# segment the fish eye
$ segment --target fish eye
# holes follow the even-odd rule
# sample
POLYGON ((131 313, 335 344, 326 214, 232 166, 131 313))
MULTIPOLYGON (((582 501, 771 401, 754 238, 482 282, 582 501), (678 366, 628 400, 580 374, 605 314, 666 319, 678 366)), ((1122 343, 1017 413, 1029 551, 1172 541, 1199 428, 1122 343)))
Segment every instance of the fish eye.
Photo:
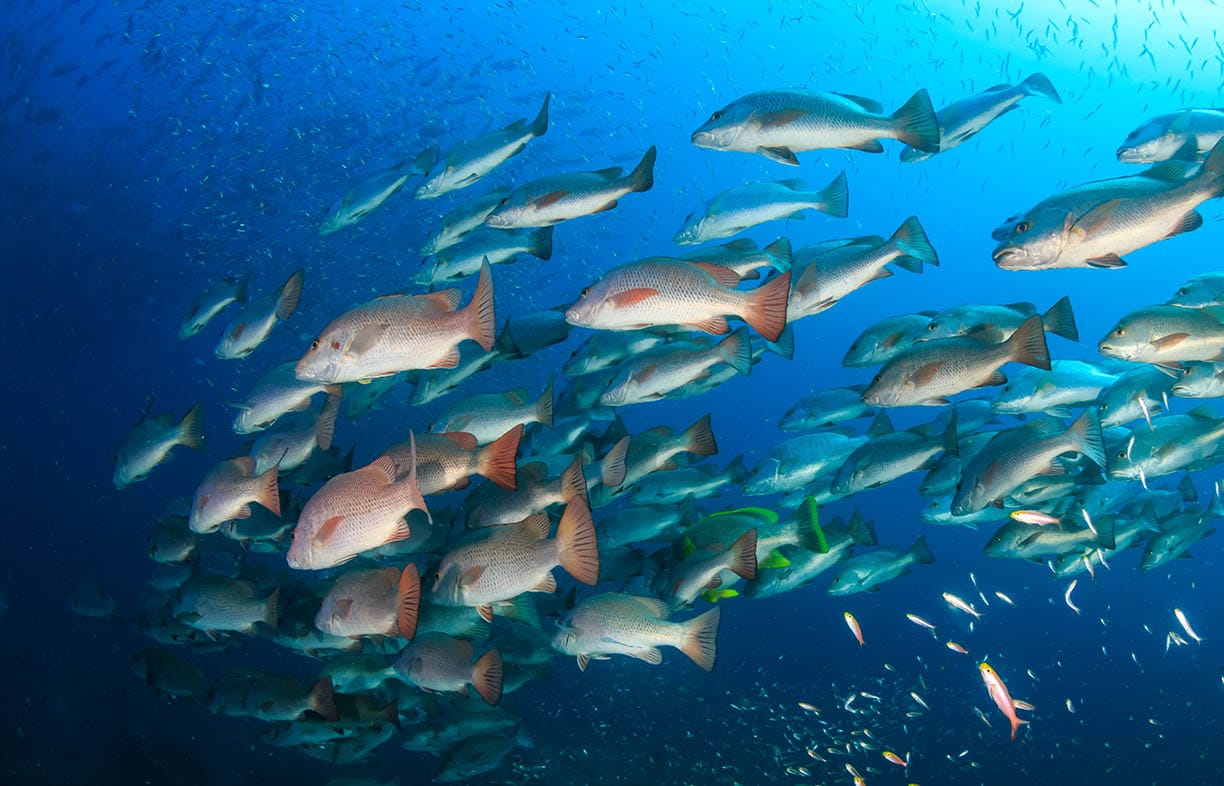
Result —
POLYGON ((1178 289, 1176 294, 1179 296, 1183 296, 1189 293, 1189 287, 1182 287, 1178 289))
POLYGON ((725 115, 724 111, 720 110, 713 113, 710 120, 715 121, 719 120, 725 115))
POLYGON ((500 206, 505 206, 507 205, 509 201, 509 197, 507 197, 500 200, 499 205, 500 206))
POLYGON ((1113 335, 1120 337, 1125 336, 1126 332, 1125 327, 1118 326, 1113 332, 1113 335))
POLYGON ((1118 460, 1119 459, 1124 459, 1126 456, 1126 451, 1124 450, 1120 450, 1117 455, 1118 460))
POLYGON ((312 343, 310 347, 311 351, 314 351, 318 349, 320 345, 320 341, 316 338, 312 343))
POLYGON ((584 287, 580 293, 580 299, 585 299, 589 294, 592 288, 588 287, 584 287))
POLYGON ((927 329, 929 331, 934 331, 938 328, 935 322, 932 322, 928 324, 927 329))
POLYGON ((1029 230, 1030 226, 1030 223, 1026 221, 1022 221, 1016 224, 1015 229, 1016 233, 1023 233, 1029 230))

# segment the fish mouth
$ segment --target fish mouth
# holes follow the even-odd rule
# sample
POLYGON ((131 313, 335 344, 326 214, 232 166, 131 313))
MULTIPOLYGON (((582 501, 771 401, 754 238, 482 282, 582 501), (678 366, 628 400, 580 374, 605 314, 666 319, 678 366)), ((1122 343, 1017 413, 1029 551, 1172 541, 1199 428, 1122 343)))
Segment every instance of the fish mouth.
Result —
POLYGON ((992 258, 996 265, 1001 269, 1019 269, 1026 256, 1022 251, 1014 247, 1001 247, 996 249, 992 254, 992 258))
POLYGON ((579 311, 575 309, 571 309, 566 311, 565 319, 568 324, 576 326, 585 326, 579 311))
POLYGON ((1151 163, 1152 159, 1133 148, 1121 147, 1116 150, 1116 157, 1119 162, 1140 164, 1145 163, 1151 163))
POLYGON ((509 222, 507 218, 497 213, 492 213, 485 218, 485 224, 494 228, 505 228, 509 226, 509 222))
POLYGON ((715 146, 715 141, 713 135, 707 131, 699 130, 692 133, 691 138, 691 143, 696 146, 702 148, 711 148, 715 146))

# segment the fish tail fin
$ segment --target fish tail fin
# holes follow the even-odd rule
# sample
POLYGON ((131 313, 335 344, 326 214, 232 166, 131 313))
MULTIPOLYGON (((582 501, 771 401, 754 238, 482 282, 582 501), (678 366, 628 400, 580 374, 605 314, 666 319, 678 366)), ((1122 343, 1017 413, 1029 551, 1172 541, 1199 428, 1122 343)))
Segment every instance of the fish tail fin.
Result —
POLYGON ((679 506, 678 523, 678 528, 685 529, 697 523, 702 517, 700 512, 696 506, 696 499, 694 494, 689 494, 684 497, 679 506))
POLYGON ((409 563, 403 570, 398 581, 397 594, 395 634, 400 638, 411 639, 415 637, 418 623, 421 595, 421 588, 418 567, 413 563, 409 563))
POLYGON ((265 600, 264 616, 262 621, 270 628, 275 631, 278 626, 279 618, 279 603, 280 587, 278 584, 265 600))
POLYGON ((1007 343, 1011 351, 1010 359, 1015 362, 1039 368, 1047 371, 1051 369, 1049 353, 1042 321, 1041 315, 1034 315, 1027 318, 1009 339, 1007 343))
POLYGON ((531 131, 534 137, 538 137, 544 135, 548 129, 549 117, 549 108, 551 93, 546 94, 540 109, 536 117, 531 125, 531 131))
POLYGON ((538 422, 549 428, 553 428, 554 418, 554 382, 551 377, 549 382, 535 406, 535 417, 538 422))
POLYGON ((724 473, 729 483, 734 484, 739 484, 747 480, 749 473, 744 464, 744 460, 743 455, 737 455, 730 463, 727 467, 724 473))
POLYGON ((576 499, 567 505, 559 524, 556 537, 560 564, 577 581, 592 586, 598 583, 600 564, 595 529, 589 508, 583 500, 576 499))
POLYGON ((756 550, 758 531, 754 528, 745 532, 731 545, 730 549, 733 553, 733 558, 731 563, 728 567, 731 571, 742 578, 751 580, 756 578, 757 569, 756 550))
POLYGON ((523 424, 518 424, 481 450, 479 457, 479 474, 500 487, 513 491, 517 490, 517 472, 516 459, 523 431, 523 424))
POLYGON ((813 497, 809 496, 804 498, 792 517, 794 524, 799 547, 814 553, 827 553, 830 549, 828 541, 819 521, 819 512, 817 504, 813 497))
POLYGON ((328 394, 320 414, 316 429, 316 443, 320 450, 325 451, 330 450, 334 438, 335 428, 342 398, 338 395, 328 394))
POLYGON ((682 436, 685 450, 696 455, 708 456, 717 454, 718 448, 711 426, 711 415, 707 413, 684 432, 682 436))
POLYGON ((249 270, 242 278, 236 291, 234 297, 236 302, 244 303, 247 302, 249 291, 249 284, 252 274, 249 270))
POLYGON ((561 500, 567 504, 577 500, 588 503, 588 491, 581 457, 577 455, 561 476, 560 495, 561 500))
POLYGON ((911 546, 908 552, 911 557, 914 564, 933 564, 935 559, 927 544, 925 535, 918 538, 911 546))
POLYGON ((275 314, 277 319, 283 321, 288 319, 297 309, 303 289, 304 279, 304 269, 300 268, 292 273, 281 289, 275 314))
POLYGON ((733 332, 718 345, 719 355, 723 362, 735 369, 739 374, 748 375, 751 369, 751 344, 747 329, 742 327, 733 332))
MULTIPOLYGON (((408 473, 397 484, 403 497, 402 502, 407 510, 418 509, 424 512, 432 524, 432 519, 424 500, 421 492, 417 474, 417 455, 414 432, 410 431, 410 465, 408 473)), ((394 462, 390 461, 391 471, 388 477, 395 478, 394 462)))
POLYGON ((909 216, 891 237, 890 242, 904 255, 893 262, 900 267, 911 272, 922 273, 923 263, 939 266, 939 259, 924 230, 916 216, 909 216))
POLYGON ((494 294, 490 263, 487 256, 483 259, 476 289, 472 299, 465 310, 468 316, 468 337, 475 341, 486 351, 490 351, 493 347, 496 335, 496 321, 494 305, 494 294))
POLYGON ((188 412, 180 422, 178 427, 179 437, 179 443, 193 450, 199 450, 203 444, 202 419, 200 405, 195 404, 188 412))
POLYGON ((765 341, 765 350, 788 360, 792 360, 794 356, 795 343, 793 326, 788 323, 776 341, 765 341))
POLYGON ((491 706, 496 706, 499 702, 502 694, 503 684, 503 664, 500 652, 496 649, 491 649, 479 658, 473 668, 472 683, 477 692, 485 702, 491 706))
POLYGON ((1220 138, 1213 147, 1207 156, 1197 177, 1206 184, 1212 195, 1217 197, 1224 194, 1224 138, 1220 138))
POLYGON ((419 174, 427 173, 434 168, 440 158, 440 149, 436 144, 432 144, 416 156, 413 161, 411 167, 412 171, 419 174))
POLYGON ((603 486, 609 489, 618 487, 624 482, 627 472, 626 459, 630 438, 626 436, 620 439, 608 452, 601 461, 600 472, 600 479, 603 486))
POLYGON ((839 218, 845 218, 848 214, 848 204, 849 200, 847 179, 844 169, 823 189, 817 195, 817 209, 829 215, 839 218))
POLYGON ((792 272, 788 271, 747 294, 745 312, 741 316, 744 320, 768 341, 777 341, 787 324, 787 310, 792 272))
POLYGON ((527 748, 535 748, 536 744, 534 739, 530 734, 524 725, 520 724, 517 729, 514 736, 514 740, 519 746, 527 748))
POLYGON ((1011 731, 1011 740, 1014 740, 1017 730, 1023 725, 1027 725, 1029 721, 1020 719, 1014 716, 1010 719, 1011 731))
POLYGON ((1064 296, 1053 305, 1042 316, 1042 320, 1045 331, 1049 332, 1071 341, 1079 341, 1079 334, 1069 296, 1064 296))
POLYGON ((1089 407, 1083 413, 1072 425, 1069 430, 1074 448, 1102 469, 1106 467, 1106 460, 1103 436, 1098 413, 1095 408, 1089 407))
POLYGON ((937 117, 928 93, 925 89, 920 89, 901 107, 891 117, 896 138, 903 143, 923 151, 935 153, 940 151, 940 130, 937 117))
POLYGON ((716 607, 684 623, 684 638, 678 649, 698 666, 708 672, 712 670, 716 659, 717 637, 721 614, 721 607, 716 607))
POLYGON ((338 721, 338 714, 335 702, 334 687, 330 677, 322 677, 311 690, 309 696, 309 703, 310 709, 330 722, 338 721))
POLYGON ((791 269, 793 257, 791 244, 788 238, 781 237, 761 250, 770 259, 770 265, 779 272, 785 272, 791 269))
POLYGON ((281 513, 279 488, 278 484, 279 464, 278 462, 256 478, 255 486, 254 501, 262 506, 279 518, 281 513))
POLYGON ((873 546, 878 545, 878 538, 875 532, 873 524, 865 519, 857 508, 853 512, 848 524, 848 528, 851 539, 856 545, 873 546))
POLYGON ((527 252, 538 259, 546 261, 551 259, 553 248, 553 227, 547 226, 532 230, 529 236, 527 252))
POLYGON ((1092 522, 1096 532, 1095 544, 1105 549, 1112 550, 1116 548, 1115 527, 1115 519, 1113 515, 1102 516, 1099 520, 1092 522))
POLYGON ((956 409, 952 408, 949 420, 941 437, 941 445, 944 452, 955 457, 959 455, 959 443, 958 420, 956 409))
POLYGON ((656 147, 652 145, 646 152, 641 160, 627 178, 630 190, 634 192, 642 192, 649 191, 653 186, 653 170, 657 155, 656 147))
POLYGON ((1062 103, 1061 98, 1051 81, 1043 73, 1034 73, 1019 83, 1019 87, 1023 89, 1026 94, 1032 96, 1039 96, 1060 104, 1062 103))

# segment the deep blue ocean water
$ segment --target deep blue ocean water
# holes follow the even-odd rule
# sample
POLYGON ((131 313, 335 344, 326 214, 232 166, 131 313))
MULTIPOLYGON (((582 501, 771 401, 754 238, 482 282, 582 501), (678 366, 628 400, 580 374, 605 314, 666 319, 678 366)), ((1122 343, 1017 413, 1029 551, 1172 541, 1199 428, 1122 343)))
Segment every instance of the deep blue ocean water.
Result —
MULTIPOLYGON (((10 369, 3 473, 1 714, 0 781, 13 784, 320 783, 345 774, 428 783, 438 760, 387 745, 358 767, 331 766, 259 743, 260 722, 216 717, 197 704, 162 700, 129 672, 128 657, 147 644, 136 621, 151 564, 143 553, 149 529, 172 499, 190 496, 203 471, 240 449, 227 409, 272 363, 296 357, 321 326, 349 305, 411 287, 420 245, 445 211, 478 192, 552 173, 632 165, 652 143, 659 151, 653 190, 624 198, 615 210, 557 226, 554 258, 495 269, 499 319, 567 303, 609 266, 673 250, 671 234, 712 195, 740 182, 798 176, 819 187, 844 168, 850 183, 850 218, 809 217, 749 233, 763 244, 784 233, 795 246, 825 238, 890 233, 907 215, 919 215, 943 263, 919 276, 901 272, 796 325, 794 361, 773 358, 703 397, 626 408, 631 433, 712 413, 722 463, 742 453, 751 465, 784 437, 775 423, 796 399, 819 389, 868 381, 871 372, 840 367, 845 348, 864 327, 889 314, 978 302, 1073 300, 1083 342, 1050 341, 1054 358, 1096 358, 1095 343, 1123 312, 1168 298, 1186 277, 1218 268, 1224 210, 1207 202, 1202 229, 1129 255, 1129 269, 1007 273, 991 264, 991 228, 1052 192, 1086 180, 1134 173, 1112 155, 1126 133, 1151 115, 1222 103, 1224 10, 1211 2, 813 3, 650 4, 238 3, 8 0, 0 15, 0 227, 5 282, 0 293, 10 369), (827 150, 803 154, 797 171, 755 156, 698 150, 688 136, 713 110, 752 90, 793 86, 876 97, 890 110, 924 86, 937 106, 1040 70, 1064 97, 1060 106, 1033 98, 961 147, 919 164, 899 165, 895 143, 882 155, 827 150), (324 238, 316 231, 326 210, 350 185, 434 144, 447 145, 534 113, 545 91, 552 94, 550 130, 472 191, 425 203, 400 193, 358 226, 324 238), (194 294, 221 275, 253 270, 252 288, 267 292, 304 265, 307 283, 299 312, 246 361, 220 361, 211 354, 225 316, 189 342, 175 332, 194 294), (207 441, 202 453, 180 452, 147 481, 118 493, 111 484, 114 451, 152 397, 154 413, 203 404, 207 441), (120 602, 118 619, 82 619, 64 610, 71 587, 95 580, 120 602)), ((769 600, 725 602, 716 671, 706 675, 672 652, 660 668, 617 658, 580 673, 569 658, 554 660, 553 675, 505 698, 538 743, 477 783, 850 783, 838 759, 823 769, 804 753, 822 721, 849 732, 863 723, 835 711, 852 689, 882 695, 885 748, 914 754, 908 778, 877 755, 854 758, 869 784, 1210 784, 1224 782, 1216 720, 1224 713, 1222 562, 1215 537, 1166 570, 1139 573, 1134 552, 1120 555, 1077 589, 1078 617, 1045 567, 981 556, 988 533, 922 525, 916 475, 828 507, 821 517, 861 508, 887 545, 905 545, 924 530, 938 562, 874 593, 829 599, 819 584, 769 600), (975 664, 985 655, 1037 712, 1014 743, 986 696, 975 664), (1019 605, 994 604, 972 635, 939 594, 974 595, 970 570, 987 593, 1002 590, 1019 605), (934 619, 971 650, 970 658, 950 652, 903 618, 908 611, 934 619), (1175 606, 1187 611, 1205 642, 1164 652, 1175 606), (906 720, 921 674, 931 712, 906 720), (868 640, 862 650, 844 628, 843 611, 856 615, 868 640), (827 708, 818 720, 795 707, 802 700, 827 708)), ((437 417, 450 401, 409 408, 405 386, 386 408, 338 426, 338 444, 356 445, 358 464, 437 417)), ((588 332, 576 328, 567 343, 473 378, 465 391, 539 390, 588 332)), ((253 639, 242 651, 194 658, 210 675, 245 666, 309 677, 319 664, 253 639)), ((934 412, 899 411, 895 421, 912 426, 934 412)), ((1194 475, 1203 495, 1220 474, 1211 469, 1194 475)), ((725 491, 718 508, 749 502, 725 491)))

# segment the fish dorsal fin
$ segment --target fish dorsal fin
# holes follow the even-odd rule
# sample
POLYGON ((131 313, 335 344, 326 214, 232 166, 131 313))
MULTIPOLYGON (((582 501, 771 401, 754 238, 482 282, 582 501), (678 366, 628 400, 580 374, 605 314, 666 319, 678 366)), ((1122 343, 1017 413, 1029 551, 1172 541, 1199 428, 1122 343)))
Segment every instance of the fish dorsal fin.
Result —
POLYGON ((504 399, 511 404, 516 405, 522 405, 526 403, 528 399, 527 390, 524 388, 514 389, 503 394, 504 399))
POLYGON ((721 287, 734 288, 739 284, 740 280, 739 274, 735 270, 731 268, 713 264, 701 262, 690 263, 710 275, 721 287))
POLYGON ((468 451, 475 450, 478 446, 477 438, 472 434, 466 432, 458 431, 456 432, 449 432, 438 435, 447 439, 460 449, 468 451))
POLYGON ((667 603, 657 598, 638 596, 630 596, 632 600, 636 601, 646 609, 651 614, 658 619, 664 620, 668 618, 670 611, 667 603))
POLYGON ((456 311, 462 298, 462 290, 455 288, 449 288, 430 293, 419 295, 418 297, 448 312, 456 311))
POLYGON ((541 540, 547 539, 550 531, 550 521, 548 515, 544 513, 538 513, 528 517, 521 522, 520 527, 524 533, 536 539, 541 540))
POLYGON ((883 114, 883 105, 876 100, 851 94, 838 93, 837 95, 850 101, 856 104, 868 112, 875 114, 883 114))

